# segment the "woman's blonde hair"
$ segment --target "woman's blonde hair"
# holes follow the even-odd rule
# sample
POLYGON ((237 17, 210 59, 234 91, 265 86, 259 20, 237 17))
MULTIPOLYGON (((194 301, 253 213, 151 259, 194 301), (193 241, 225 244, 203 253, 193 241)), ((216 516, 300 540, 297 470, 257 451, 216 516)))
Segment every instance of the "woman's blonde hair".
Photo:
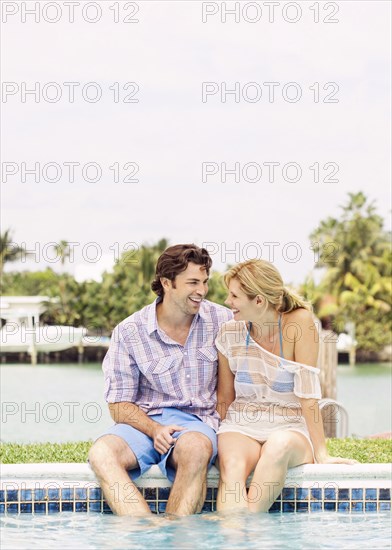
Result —
POLYGON ((306 301, 294 291, 285 287, 281 275, 275 266, 266 260, 259 259, 255 259, 240 263, 230 269, 224 276, 224 281, 227 287, 232 279, 237 279, 243 291, 249 299, 253 299, 258 295, 263 296, 269 305, 273 307, 278 311, 283 313, 287 313, 299 308, 303 308, 311 311, 312 307, 310 303, 306 301))

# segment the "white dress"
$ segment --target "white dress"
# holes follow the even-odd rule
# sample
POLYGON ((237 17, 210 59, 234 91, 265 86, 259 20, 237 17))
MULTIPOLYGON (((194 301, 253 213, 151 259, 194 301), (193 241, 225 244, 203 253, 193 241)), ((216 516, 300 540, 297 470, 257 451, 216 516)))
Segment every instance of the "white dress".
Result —
POLYGON ((321 389, 318 376, 319 370, 314 367, 285 359, 265 350, 251 338, 245 322, 229 321, 221 326, 215 342, 218 349, 228 360, 230 368, 234 375, 235 400, 229 407, 225 418, 222 422, 217 433, 238 432, 264 443, 273 432, 284 430, 297 431, 305 436, 313 449, 306 422, 302 414, 299 398, 321 399, 321 389))

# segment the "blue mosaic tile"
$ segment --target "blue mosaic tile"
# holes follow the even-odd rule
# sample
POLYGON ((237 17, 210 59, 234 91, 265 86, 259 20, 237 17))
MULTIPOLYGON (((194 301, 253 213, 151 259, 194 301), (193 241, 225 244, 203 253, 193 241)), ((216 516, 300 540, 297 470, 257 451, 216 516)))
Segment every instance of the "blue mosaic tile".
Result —
POLYGON ((311 498, 318 500, 321 500, 322 498, 322 490, 319 488, 312 488, 311 491, 311 498))
POLYGON ((112 513, 112 512, 109 506, 105 500, 103 503, 103 512, 106 513, 112 513))
POLYGON ((304 488, 297 488, 296 491, 296 496, 297 500, 306 500, 308 499, 309 491, 308 489, 304 488))
POLYGON ((349 489, 338 489, 338 500, 341 501, 350 500, 349 493, 349 489))
POLYGON ((7 507, 7 513, 11 514, 18 513, 18 504, 14 503, 16 504, 8 504, 7 507))
POLYGON ((101 512, 101 502, 89 502, 89 511, 94 512, 101 512))
POLYGON ((34 505, 34 513, 41 513, 46 514, 46 504, 44 503, 39 503, 35 502, 34 505))
POLYGON ((60 490, 58 489, 48 489, 48 499, 51 501, 60 499, 60 490))
POLYGON ((351 502, 351 511, 356 512, 363 512, 363 503, 361 502, 351 502))
POLYGON ((335 500, 336 498, 336 492, 337 492, 335 488, 325 488, 324 491, 324 499, 327 500, 335 500))
POLYGON ((37 501, 44 500, 46 495, 46 491, 43 489, 35 489, 34 492, 34 500, 37 501))
POLYGON ((7 493, 7 501, 10 502, 18 501, 18 490, 8 490, 7 493))
MULTIPOLYGON (((270 508, 270 512, 315 512, 319 511, 358 512, 391 511, 391 490, 386 488, 381 489, 371 488, 338 489, 330 483, 323 489, 319 488, 285 487, 282 492, 283 501, 278 499, 270 508)), ((106 501, 102 510, 102 490, 98 487, 78 488, 65 488, 61 490, 57 488, 9 490, 1 490, 0 499, 5 497, 5 503, 0 504, 0 514, 8 513, 13 514, 23 513, 50 514, 61 512, 81 512, 112 513, 106 501)), ((165 513, 167 501, 171 488, 163 488, 145 488, 143 492, 153 513, 165 513)), ((216 495, 216 489, 208 488, 206 501, 203 506, 202 512, 212 512, 215 508, 214 498, 216 495)))
POLYGON ((69 500, 73 500, 74 492, 74 490, 69 488, 63 488, 61 491, 61 497, 63 501, 66 500, 71 501, 69 500))
POLYGON ((290 501, 295 499, 295 489, 293 488, 283 488, 282 495, 282 499, 285 501, 290 500, 290 501))
POLYGON ((103 512, 103 514, 113 515, 113 513, 110 509, 109 507, 108 509, 104 509, 103 512))
POLYGON ((101 500, 102 493, 100 488, 90 488, 89 493, 89 499, 92 500, 101 500))
POLYGON ((20 500, 24 502, 31 502, 32 500, 32 490, 30 489, 22 489, 20 492, 20 500))
POLYGON ((156 500, 157 496, 157 489, 155 488, 145 488, 144 491, 144 498, 147 500, 156 500))
POLYGON ((276 499, 276 501, 281 501, 282 499, 282 494, 279 494, 276 499))
POLYGON ((281 510, 281 502, 277 502, 277 501, 270 507, 269 512, 272 513, 280 512, 281 510))
POLYGON ((75 491, 75 500, 86 500, 87 498, 87 489, 85 488, 76 488, 75 491))
POLYGON ((391 500, 391 498, 390 489, 380 489, 379 492, 379 500, 391 500))
POLYGON ((338 505, 338 511, 341 512, 349 512, 350 510, 350 502, 346 501, 348 502, 339 502, 338 505))
POLYGON ((320 502, 310 502, 310 510, 311 512, 322 511, 322 503, 320 502))
POLYGON ((148 504, 150 508, 151 512, 156 513, 157 509, 156 511, 156 502, 148 502, 148 504))
POLYGON ((86 512, 87 510, 87 502, 75 502, 75 512, 86 512))
POLYGON ((59 513, 60 511, 60 503, 58 502, 49 502, 48 505, 47 512, 48 514, 52 514, 59 513))
POLYGON ((20 512, 23 513, 32 513, 32 503, 21 503, 20 508, 20 512))
POLYGON ((206 500, 213 500, 215 495, 214 494, 214 489, 212 488, 207 488, 206 495, 206 500))
POLYGON ((158 500, 168 500, 170 492, 170 488, 158 488, 158 500))
POLYGON ((164 502, 159 502, 158 505, 158 512, 161 513, 165 513, 166 509, 166 504, 168 503, 164 502))
POLYGON ((203 512, 212 512, 212 502, 210 501, 206 501, 203 506, 202 511, 203 512))
POLYGON ((352 489, 352 500, 362 500, 363 498, 363 489, 352 489))
POLYGON ((5 500, 5 492, 4 490, 0 490, 0 502, 4 502, 5 500))
POLYGON ((375 489, 366 489, 365 492, 365 499, 366 501, 373 500, 377 500, 377 490, 375 489))

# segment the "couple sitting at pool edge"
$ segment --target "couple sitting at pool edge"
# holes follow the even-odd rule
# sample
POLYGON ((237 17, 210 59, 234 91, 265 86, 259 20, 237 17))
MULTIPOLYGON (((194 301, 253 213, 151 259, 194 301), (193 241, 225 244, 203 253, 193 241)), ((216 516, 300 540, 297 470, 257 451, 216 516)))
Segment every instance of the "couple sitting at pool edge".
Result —
POLYGON ((328 455, 318 401, 321 396, 317 365, 318 346, 310 305, 285 287, 278 270, 265 260, 251 260, 232 267, 224 277, 228 292, 226 307, 205 300, 212 261, 207 251, 194 245, 176 245, 165 250, 158 260, 152 290, 158 295, 156 300, 120 323, 113 332, 109 349, 103 361, 106 399, 115 424, 97 439, 90 450, 89 462, 99 481, 106 500, 113 512, 119 515, 150 515, 150 508, 132 480, 143 474, 155 463, 173 483, 166 508, 167 514, 186 515, 200 512, 205 500, 207 471, 218 455, 220 477, 216 510, 246 509, 252 512, 266 512, 281 492, 288 468, 307 463, 350 463, 354 461, 328 455), (252 481, 247 492, 246 480, 253 471, 252 481))

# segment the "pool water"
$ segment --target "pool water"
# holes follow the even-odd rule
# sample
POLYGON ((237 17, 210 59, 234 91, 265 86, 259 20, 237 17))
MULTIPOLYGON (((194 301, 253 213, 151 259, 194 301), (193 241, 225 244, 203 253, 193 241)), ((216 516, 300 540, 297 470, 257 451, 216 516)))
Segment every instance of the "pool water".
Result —
POLYGON ((0 521, 2 530, 1 549, 46 549, 50 548, 73 549, 166 549, 261 549, 291 549, 365 549, 391 548, 391 513, 349 515, 330 512, 306 514, 271 514, 251 515, 245 512, 229 513, 209 513, 181 518, 154 515, 148 518, 120 517, 102 514, 80 514, 63 512, 59 514, 46 516, 18 515, 3 516, 0 521))

